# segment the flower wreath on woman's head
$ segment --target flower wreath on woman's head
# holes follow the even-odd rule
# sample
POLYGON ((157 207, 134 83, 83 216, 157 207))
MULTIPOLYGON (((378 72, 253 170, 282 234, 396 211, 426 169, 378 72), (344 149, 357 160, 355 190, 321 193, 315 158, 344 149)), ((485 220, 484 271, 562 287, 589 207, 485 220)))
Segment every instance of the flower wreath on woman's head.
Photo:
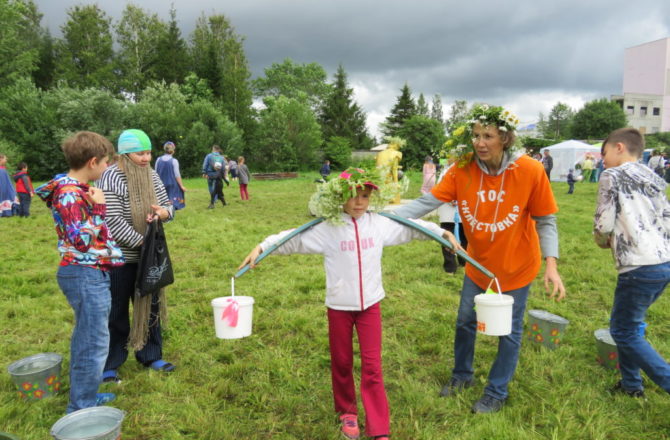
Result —
POLYGON ((349 199, 356 196, 359 188, 369 187, 373 189, 370 199, 369 211, 380 212, 398 193, 402 193, 408 182, 402 181, 398 183, 386 182, 383 177, 385 174, 381 168, 366 169, 350 167, 338 176, 319 185, 316 192, 311 197, 309 203, 309 210, 317 216, 322 217, 334 224, 345 224, 340 215, 344 212, 343 206, 349 199))
POLYGON ((473 135, 473 127, 477 123, 483 126, 495 126, 499 131, 516 134, 516 129, 519 123, 518 117, 501 106, 490 106, 486 104, 476 104, 468 114, 466 122, 455 128, 445 143, 444 147, 440 153, 441 156, 455 159, 458 166, 462 167, 471 162, 474 156, 473 135))

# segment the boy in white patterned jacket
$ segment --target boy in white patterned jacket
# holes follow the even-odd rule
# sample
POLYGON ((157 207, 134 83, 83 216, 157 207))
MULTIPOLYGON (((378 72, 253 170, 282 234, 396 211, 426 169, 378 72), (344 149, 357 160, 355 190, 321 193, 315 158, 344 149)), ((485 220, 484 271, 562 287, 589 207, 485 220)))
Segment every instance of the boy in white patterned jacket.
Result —
POLYGON ((639 327, 651 305, 663 292, 670 280, 670 207, 666 194, 666 183, 651 170, 637 161, 644 150, 644 138, 637 129, 623 128, 612 132, 603 143, 601 152, 606 170, 601 175, 598 194, 598 204, 594 221, 594 238, 599 247, 612 249, 616 267, 619 272, 611 316, 610 331, 618 349, 620 370, 622 378, 612 389, 634 397, 644 397, 640 368, 665 392, 670 392, 670 366, 639 333, 639 327))

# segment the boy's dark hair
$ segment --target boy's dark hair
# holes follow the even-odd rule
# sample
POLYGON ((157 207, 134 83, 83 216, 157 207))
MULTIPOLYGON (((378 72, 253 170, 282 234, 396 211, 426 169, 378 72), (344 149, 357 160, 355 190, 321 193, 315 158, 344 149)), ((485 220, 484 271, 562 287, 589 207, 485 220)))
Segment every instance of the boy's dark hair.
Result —
POLYGON ((26 162, 22 161, 17 164, 17 171, 19 171, 27 167, 28 166, 26 162))
POLYGON ((62 145, 62 149, 66 160, 71 169, 76 170, 83 168, 90 159, 94 158, 100 159, 111 156, 114 152, 114 148, 110 141, 100 134, 88 131, 80 131, 65 139, 62 145))
POLYGON ((602 143, 601 154, 603 153, 606 144, 610 144, 623 143, 630 154, 639 158, 642 156, 645 146, 644 136, 636 129, 631 127, 625 127, 627 128, 622 128, 612 131, 602 143))
POLYGON ((212 146, 212 150, 220 153, 221 151, 222 153, 222 150, 220 146, 215 144, 215 145, 212 146))

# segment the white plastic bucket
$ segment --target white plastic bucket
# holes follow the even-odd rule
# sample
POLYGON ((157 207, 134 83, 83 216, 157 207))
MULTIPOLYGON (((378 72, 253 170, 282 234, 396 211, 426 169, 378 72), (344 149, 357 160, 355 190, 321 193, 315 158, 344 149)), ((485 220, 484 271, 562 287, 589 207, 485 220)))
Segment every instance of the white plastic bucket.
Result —
POLYGON ((496 336, 502 336, 510 334, 512 329, 512 319, 514 298, 509 295, 484 293, 475 296, 474 299, 476 307, 477 331, 482 334, 496 336))
POLYGON ((121 410, 111 407, 103 406, 82 409, 71 413, 58 420, 52 427, 50 433, 53 438, 57 440, 117 440, 121 438, 121 427, 125 413, 121 410))
POLYGON ((252 322, 254 298, 247 296, 229 296, 212 299, 211 303, 213 308, 215 329, 217 338, 224 339, 236 339, 250 336, 252 332, 252 322))

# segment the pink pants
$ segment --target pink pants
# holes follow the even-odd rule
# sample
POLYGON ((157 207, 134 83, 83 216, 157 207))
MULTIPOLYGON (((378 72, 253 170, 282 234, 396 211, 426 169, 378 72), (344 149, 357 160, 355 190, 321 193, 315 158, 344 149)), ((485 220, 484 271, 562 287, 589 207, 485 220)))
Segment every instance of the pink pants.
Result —
POLYGON ((247 184, 240 184, 240 196, 242 200, 249 200, 249 196, 247 190, 247 184))
POLYGON ((382 336, 381 313, 380 304, 378 303, 363 311, 342 311, 327 309, 329 325, 329 337, 331 357, 332 386, 336 413, 341 414, 348 413, 357 414, 357 407, 355 387, 353 372, 353 327, 356 327, 360 347, 361 361, 361 378, 360 391, 366 417, 365 426, 367 435, 374 436, 389 434, 389 408, 383 380, 381 357, 382 336))

